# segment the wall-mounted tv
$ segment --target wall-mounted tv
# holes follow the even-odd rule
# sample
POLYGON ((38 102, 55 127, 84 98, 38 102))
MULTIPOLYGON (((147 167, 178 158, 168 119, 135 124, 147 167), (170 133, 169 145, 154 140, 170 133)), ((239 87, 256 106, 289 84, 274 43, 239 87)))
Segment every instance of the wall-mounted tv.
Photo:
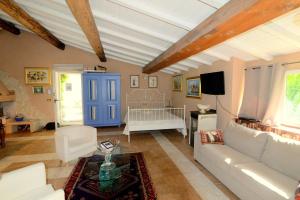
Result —
POLYGON ((216 95, 223 95, 225 94, 224 79, 224 73, 223 71, 219 71, 219 72, 208 73, 204 74, 200 74, 201 86, 201 93, 205 94, 216 95))

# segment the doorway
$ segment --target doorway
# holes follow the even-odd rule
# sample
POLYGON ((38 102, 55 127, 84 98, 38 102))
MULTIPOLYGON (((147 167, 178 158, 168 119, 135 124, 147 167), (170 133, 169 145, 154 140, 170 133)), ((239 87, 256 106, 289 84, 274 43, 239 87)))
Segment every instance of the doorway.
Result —
POLYGON ((83 124, 83 120, 82 97, 82 67, 70 66, 56 66, 53 71, 54 85, 54 99, 55 119, 56 125, 59 124, 60 126, 75 125, 79 125, 83 124))

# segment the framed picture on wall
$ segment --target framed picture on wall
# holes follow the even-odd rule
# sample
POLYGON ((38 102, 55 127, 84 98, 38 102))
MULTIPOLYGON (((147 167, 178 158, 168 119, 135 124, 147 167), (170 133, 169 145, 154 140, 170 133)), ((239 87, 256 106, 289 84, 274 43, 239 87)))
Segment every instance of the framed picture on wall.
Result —
POLYGON ((139 75, 131 75, 130 78, 130 88, 139 88, 140 87, 139 84, 139 75))
POLYGON ((158 86, 158 77, 156 76, 149 76, 148 79, 148 88, 157 88, 158 86))
POLYGON ((25 67, 25 83, 28 84, 48 84, 48 85, 51 84, 51 73, 50 68, 44 67, 46 68, 37 68, 25 67))
POLYGON ((33 93, 34 94, 43 94, 44 93, 44 89, 43 86, 34 86, 32 87, 33 93))
POLYGON ((191 77, 186 79, 186 97, 200 98, 201 96, 201 86, 200 77, 191 77))
POLYGON ((172 83, 173 81, 172 86, 173 84, 173 91, 182 91, 182 75, 176 75, 174 77, 173 75, 172 83))

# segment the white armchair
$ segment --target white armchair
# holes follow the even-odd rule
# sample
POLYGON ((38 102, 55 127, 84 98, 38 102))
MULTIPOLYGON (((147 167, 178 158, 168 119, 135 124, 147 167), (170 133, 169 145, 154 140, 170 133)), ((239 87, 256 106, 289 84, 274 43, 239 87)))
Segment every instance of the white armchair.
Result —
POLYGON ((54 191, 53 187, 49 184, 46 184, 46 174, 45 167, 44 163, 38 163, 33 165, 32 165, 3 174, 0 178, 0 195, 1 199, 10 200, 16 200, 20 199, 25 200, 64 200, 65 198, 64 192, 62 189, 54 191))
POLYGON ((76 125, 74 126, 69 126, 58 128, 55 133, 56 152, 58 156, 62 161, 67 162, 69 161, 88 154, 97 150, 97 129, 89 126, 76 125))

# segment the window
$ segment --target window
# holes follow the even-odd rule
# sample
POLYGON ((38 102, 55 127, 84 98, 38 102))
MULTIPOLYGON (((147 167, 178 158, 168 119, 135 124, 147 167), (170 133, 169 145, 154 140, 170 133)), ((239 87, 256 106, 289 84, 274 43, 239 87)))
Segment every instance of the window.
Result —
POLYGON ((291 71, 287 72, 285 80, 285 88, 284 103, 283 107, 282 124, 295 127, 300 128, 300 70, 296 70, 298 71, 291 71))

